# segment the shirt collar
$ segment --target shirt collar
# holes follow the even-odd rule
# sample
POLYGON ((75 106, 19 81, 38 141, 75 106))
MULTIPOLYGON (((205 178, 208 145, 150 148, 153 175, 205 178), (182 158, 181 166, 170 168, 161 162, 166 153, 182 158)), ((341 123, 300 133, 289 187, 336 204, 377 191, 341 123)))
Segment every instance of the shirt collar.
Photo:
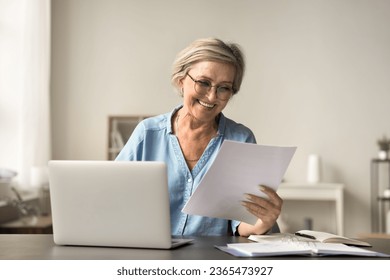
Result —
POLYGON ((176 106, 168 115, 167 119, 166 120, 167 124, 166 122, 167 132, 169 134, 173 134, 172 122, 171 121, 175 113, 183 107, 182 103, 181 105, 176 106))

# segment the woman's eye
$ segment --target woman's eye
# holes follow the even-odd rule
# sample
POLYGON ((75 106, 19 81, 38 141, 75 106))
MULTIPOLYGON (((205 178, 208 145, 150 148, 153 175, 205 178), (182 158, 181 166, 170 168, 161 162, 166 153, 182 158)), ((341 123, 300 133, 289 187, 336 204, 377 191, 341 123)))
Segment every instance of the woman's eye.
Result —
POLYGON ((228 92, 232 91, 230 87, 225 86, 221 86, 217 89, 221 92, 228 92))
POLYGON ((200 86, 205 87, 210 87, 211 86, 210 83, 211 82, 199 80, 198 82, 200 86))

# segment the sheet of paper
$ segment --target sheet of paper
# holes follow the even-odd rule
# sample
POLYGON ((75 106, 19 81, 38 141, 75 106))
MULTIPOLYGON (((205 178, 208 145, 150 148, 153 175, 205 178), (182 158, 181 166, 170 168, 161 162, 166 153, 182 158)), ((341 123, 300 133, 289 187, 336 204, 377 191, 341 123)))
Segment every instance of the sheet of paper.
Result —
POLYGON ((220 218, 243 221, 252 224, 256 222, 257 218, 251 214, 241 205, 241 201, 245 200, 245 194, 249 193, 264 197, 267 196, 259 190, 259 185, 263 185, 268 186, 276 190, 281 182, 289 164, 296 150, 296 147, 281 147, 261 145, 230 141, 225 140, 211 167, 205 175, 197 188, 194 192, 182 211, 188 214, 220 218))

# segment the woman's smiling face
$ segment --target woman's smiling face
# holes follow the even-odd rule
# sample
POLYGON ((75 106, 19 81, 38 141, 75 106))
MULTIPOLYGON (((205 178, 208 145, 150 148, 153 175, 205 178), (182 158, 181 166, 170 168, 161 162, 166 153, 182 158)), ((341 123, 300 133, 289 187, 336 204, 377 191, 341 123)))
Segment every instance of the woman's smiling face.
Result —
POLYGON ((181 80, 181 86, 183 90, 183 101, 184 109, 197 120, 206 122, 209 121, 214 121, 216 116, 223 110, 230 99, 219 99, 215 89, 219 86, 231 88, 233 87, 233 83, 235 76, 235 70, 234 66, 229 64, 211 61, 202 61, 193 65, 187 76, 181 80), (199 94, 195 89, 195 81, 202 81, 208 83, 213 86, 206 94, 199 94))

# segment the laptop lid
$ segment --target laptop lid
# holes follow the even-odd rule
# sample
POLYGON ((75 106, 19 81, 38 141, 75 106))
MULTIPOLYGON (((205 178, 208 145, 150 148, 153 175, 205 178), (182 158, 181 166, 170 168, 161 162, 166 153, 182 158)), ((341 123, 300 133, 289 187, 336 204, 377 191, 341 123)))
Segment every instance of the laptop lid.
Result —
POLYGON ((108 161, 49 161, 50 194, 51 198, 54 242, 59 245, 109 246, 120 247, 159 248, 171 248, 171 235, 169 201, 166 164, 162 162, 108 161))

